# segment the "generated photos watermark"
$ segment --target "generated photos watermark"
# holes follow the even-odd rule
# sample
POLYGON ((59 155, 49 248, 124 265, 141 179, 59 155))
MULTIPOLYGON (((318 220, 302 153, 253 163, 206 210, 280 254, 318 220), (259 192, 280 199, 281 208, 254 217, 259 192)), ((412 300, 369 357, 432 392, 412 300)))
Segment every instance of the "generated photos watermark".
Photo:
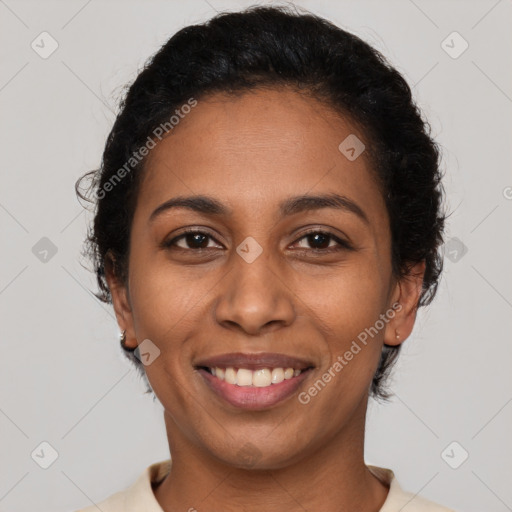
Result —
POLYGON ((114 189, 114 187, 142 161, 157 144, 156 140, 161 141, 166 134, 175 128, 186 115, 190 113, 192 108, 198 105, 197 99, 189 98, 189 100, 178 109, 175 110, 175 114, 171 115, 169 120, 162 123, 153 130, 152 135, 148 136, 146 141, 138 150, 133 152, 131 157, 110 177, 108 181, 95 191, 96 199, 103 199, 107 193, 114 189))
POLYGON ((327 384, 339 374, 343 369, 355 356, 361 352, 362 348, 360 344, 366 346, 370 338, 372 339, 385 327, 388 322, 394 318, 397 312, 401 311, 403 307, 401 303, 396 302, 384 313, 379 316, 373 326, 366 328, 357 335, 357 340, 353 340, 350 347, 343 355, 339 355, 333 365, 305 391, 301 392, 298 396, 298 401, 304 405, 308 404, 319 392, 325 388, 327 384))

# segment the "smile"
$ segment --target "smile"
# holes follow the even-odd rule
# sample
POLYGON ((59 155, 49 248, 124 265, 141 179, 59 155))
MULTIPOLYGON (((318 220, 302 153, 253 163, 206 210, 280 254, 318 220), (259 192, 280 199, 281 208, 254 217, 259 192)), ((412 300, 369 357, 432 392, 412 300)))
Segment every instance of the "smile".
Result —
POLYGON ((265 410, 291 397, 314 368, 314 363, 310 360, 284 354, 270 353, 238 353, 222 354, 203 359, 195 362, 194 367, 206 385, 206 392, 213 392, 214 397, 221 400, 222 405, 229 404, 234 407, 251 410, 265 410))
POLYGON ((227 368, 213 367, 211 368, 206 368, 212 375, 221 380, 233 385, 249 387, 267 387, 272 385, 276 385, 284 381, 300 375, 303 370, 291 368, 265 368, 254 370, 246 368, 238 368, 229 367, 227 368))
MULTIPOLYGON (((241 375, 241 382, 249 382, 249 378, 253 379, 256 378, 256 382, 261 378, 266 380, 260 380, 266 385, 240 384, 230 383, 212 374, 207 368, 199 368, 198 372, 206 384, 208 389, 225 404, 227 403, 237 408, 245 409, 255 411, 268 409, 281 403, 292 396, 297 392, 300 385, 309 374, 312 369, 310 368, 300 371, 298 375, 294 375, 279 382, 267 384, 269 378, 270 370, 266 376, 265 369, 254 371, 243 369, 239 369, 235 376, 241 375), (263 377, 259 377, 259 372, 263 372, 263 377), (250 375, 254 373, 258 374, 256 376, 250 375)), ((278 376, 282 368, 276 368, 278 376)), ((228 367, 226 371, 229 379, 230 372, 228 367)), ((235 377, 234 367, 232 376, 235 377)))

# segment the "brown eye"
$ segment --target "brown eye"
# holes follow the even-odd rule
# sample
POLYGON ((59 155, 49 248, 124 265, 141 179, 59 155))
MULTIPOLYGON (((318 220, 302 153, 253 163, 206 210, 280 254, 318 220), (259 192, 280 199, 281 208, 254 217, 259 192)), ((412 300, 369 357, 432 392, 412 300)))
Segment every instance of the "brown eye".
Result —
POLYGON ((208 242, 209 236, 205 234, 199 233, 189 233, 182 236, 175 240, 180 241, 184 241, 187 246, 183 248, 199 249, 203 249, 208 246, 208 242))
POLYGON ((193 230, 189 230, 176 237, 175 237, 168 241, 164 242, 163 247, 170 248, 176 247, 183 250, 200 250, 198 251, 209 249, 208 245, 211 240, 214 240, 212 236, 204 232, 193 230), (177 244, 182 241, 181 245, 177 244))
MULTIPOLYGON (((315 230, 307 233, 296 241, 298 243, 304 240, 312 250, 317 251, 330 252, 334 251, 352 249, 350 244, 329 232, 315 230)), ((306 249, 309 247, 300 247, 306 249)))

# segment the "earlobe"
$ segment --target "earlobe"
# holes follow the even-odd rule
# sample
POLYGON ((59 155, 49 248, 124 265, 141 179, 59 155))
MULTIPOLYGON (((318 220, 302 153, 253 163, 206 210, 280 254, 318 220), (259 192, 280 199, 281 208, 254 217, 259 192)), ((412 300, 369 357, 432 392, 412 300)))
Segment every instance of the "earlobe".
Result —
POLYGON ((396 309, 395 316, 386 327, 384 343, 388 345, 396 346, 401 344, 408 338, 412 331, 414 326, 419 302, 421 295, 426 262, 422 261, 409 269, 409 273, 396 283, 396 293, 398 296, 394 303, 398 303, 401 307, 396 309))
POLYGON ((121 342, 124 348, 129 349, 135 349, 137 345, 135 334, 133 327, 133 319, 131 306, 126 285, 117 275, 116 270, 115 260, 109 250, 105 259, 105 278, 108 284, 117 321, 121 331, 121 342))
POLYGON ((127 330, 123 330, 120 335, 120 344, 121 346, 125 351, 132 352, 137 348, 137 345, 132 346, 128 346, 126 336, 127 338, 126 331, 127 330))

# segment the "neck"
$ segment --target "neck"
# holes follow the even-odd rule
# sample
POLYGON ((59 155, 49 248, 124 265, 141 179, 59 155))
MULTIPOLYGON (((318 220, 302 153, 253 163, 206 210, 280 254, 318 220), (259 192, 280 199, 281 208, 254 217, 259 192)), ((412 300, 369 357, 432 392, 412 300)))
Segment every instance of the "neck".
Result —
POLYGON ((381 509, 389 489, 372 474, 364 463, 364 429, 366 414, 366 399, 361 405, 362 411, 354 415, 358 420, 344 429, 327 445, 306 456, 298 462, 279 469, 266 470, 233 468, 206 454, 204 450, 189 441, 176 426, 169 414, 164 413, 172 460, 171 472, 154 491, 156 499, 165 512, 177 510, 211 512, 221 509, 225 512, 244 510, 248 512, 282 512, 283 508, 290 511, 319 510, 326 512, 338 512, 342 510, 377 512, 381 509))

